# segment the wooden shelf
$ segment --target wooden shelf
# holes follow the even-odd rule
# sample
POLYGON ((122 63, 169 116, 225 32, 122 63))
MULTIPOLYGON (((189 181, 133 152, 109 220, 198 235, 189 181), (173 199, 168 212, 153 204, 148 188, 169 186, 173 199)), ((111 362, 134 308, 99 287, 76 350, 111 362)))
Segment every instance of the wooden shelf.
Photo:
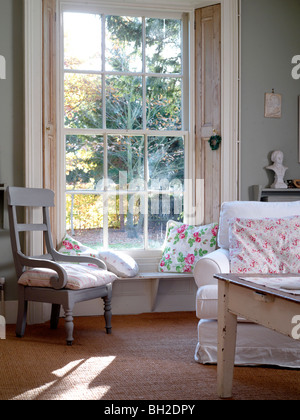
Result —
POLYGON ((256 185, 254 186, 253 187, 253 197, 254 201, 276 202, 279 201, 279 202, 286 201, 300 201, 300 189, 294 188, 285 189, 281 189, 263 188, 262 186, 256 185))

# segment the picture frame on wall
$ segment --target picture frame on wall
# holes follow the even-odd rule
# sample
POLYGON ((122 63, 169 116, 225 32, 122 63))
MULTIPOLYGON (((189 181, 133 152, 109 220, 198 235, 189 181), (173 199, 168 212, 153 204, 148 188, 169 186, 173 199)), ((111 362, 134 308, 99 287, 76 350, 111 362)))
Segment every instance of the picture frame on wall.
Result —
POLYGON ((265 118, 281 118, 282 114, 282 95, 280 94, 276 94, 272 92, 273 93, 266 93, 265 96, 265 118))

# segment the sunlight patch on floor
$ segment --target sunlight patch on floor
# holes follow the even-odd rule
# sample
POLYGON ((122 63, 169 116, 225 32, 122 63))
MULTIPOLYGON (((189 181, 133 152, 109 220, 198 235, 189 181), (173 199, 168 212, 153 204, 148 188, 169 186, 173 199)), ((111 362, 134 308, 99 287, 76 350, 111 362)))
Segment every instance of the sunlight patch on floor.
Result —
POLYGON ((51 375, 55 375, 57 379, 33 389, 31 389, 15 397, 14 400, 36 400, 40 399, 63 400, 73 400, 102 399, 110 389, 110 385, 101 384, 101 373, 115 360, 115 356, 110 356, 108 357, 94 357, 86 359, 77 360, 69 363, 61 368, 51 372, 51 375), (57 386, 59 389, 59 394, 57 391, 57 386))

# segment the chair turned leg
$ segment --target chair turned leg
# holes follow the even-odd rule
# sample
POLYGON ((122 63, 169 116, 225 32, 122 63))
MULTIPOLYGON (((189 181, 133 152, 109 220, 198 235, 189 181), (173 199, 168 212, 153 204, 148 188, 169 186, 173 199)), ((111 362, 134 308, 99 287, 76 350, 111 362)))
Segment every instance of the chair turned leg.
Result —
POLYGON ((25 331, 27 318, 27 314, 28 302, 21 298, 19 298, 18 305, 18 312, 16 328, 16 336, 20 338, 21 338, 25 335, 25 331))
POLYGON ((52 304, 51 319, 50 324, 50 328, 53 330, 57 329, 59 320, 60 311, 61 305, 57 304, 52 304))
POLYGON ((107 334, 111 334, 112 329, 111 322, 112 317, 111 304, 111 297, 107 296, 102 298, 104 302, 104 315, 106 328, 106 332, 107 334))
POLYGON ((73 340, 74 342, 73 333, 74 328, 73 317, 73 310, 71 309, 65 309, 65 324, 66 334, 67 336, 66 341, 68 346, 72 346, 73 340))

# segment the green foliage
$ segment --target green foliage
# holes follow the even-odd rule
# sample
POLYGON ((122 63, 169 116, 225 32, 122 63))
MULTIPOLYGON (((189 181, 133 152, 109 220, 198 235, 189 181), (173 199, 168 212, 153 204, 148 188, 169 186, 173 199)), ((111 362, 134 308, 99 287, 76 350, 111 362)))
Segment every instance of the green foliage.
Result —
MULTIPOLYGON (((182 93, 181 20, 146 18, 146 44, 143 46, 143 19, 138 17, 106 16, 105 20, 106 44, 105 59, 94 59, 93 63, 98 62, 105 62, 105 70, 110 72, 103 76, 98 74, 72 73, 72 68, 80 69, 83 65, 79 58, 66 53, 65 66, 69 70, 65 75, 65 128, 85 129, 132 130, 144 129, 162 131, 162 136, 148 137, 148 148, 145 152, 144 136, 108 135, 107 152, 107 165, 108 177, 113 183, 111 188, 117 191, 123 188, 129 189, 131 181, 137 178, 144 179, 145 154, 148 158, 149 176, 151 180, 164 179, 170 182, 174 179, 184 180, 184 146, 182 137, 163 137, 163 130, 182 130, 182 108, 181 103, 182 93), (146 48, 146 86, 143 86, 143 48, 146 48), (119 185, 119 171, 127 172, 127 180, 125 185, 119 185), (171 74, 175 77, 161 77, 166 74, 171 74), (133 75, 119 74, 125 72, 133 75)), ((102 136, 90 135, 67 135, 66 140, 66 166, 67 190, 103 190, 105 173, 104 162, 104 140, 102 136)), ((84 195, 76 194, 72 200, 71 195, 67 195, 67 226, 71 226, 71 218, 75 229, 87 229, 103 227, 103 197, 99 195, 84 195)), ((109 209, 109 227, 121 228, 126 225, 130 228, 139 223, 143 223, 143 218, 124 212, 123 204, 118 194, 114 201, 113 208, 109 209)), ((151 215, 150 220, 154 224, 169 218, 163 212, 160 195, 159 215, 151 215)), ((129 211, 132 196, 125 196, 126 207, 129 211)), ((171 212, 174 211, 174 198, 172 194, 171 199, 171 212)), ((134 209, 140 204, 140 200, 135 200, 134 209)), ((101 33, 101 21, 99 17, 99 33, 101 33)))

